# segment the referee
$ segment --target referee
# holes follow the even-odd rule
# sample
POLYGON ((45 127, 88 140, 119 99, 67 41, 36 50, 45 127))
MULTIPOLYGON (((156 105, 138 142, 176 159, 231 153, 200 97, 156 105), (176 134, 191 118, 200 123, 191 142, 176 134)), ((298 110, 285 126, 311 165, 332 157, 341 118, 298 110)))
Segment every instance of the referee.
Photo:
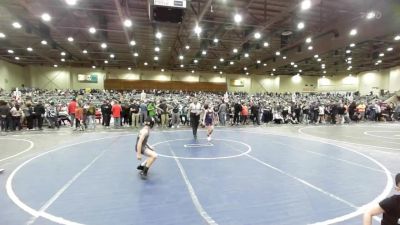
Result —
POLYGON ((193 132, 193 136, 196 141, 197 139, 197 131, 199 124, 201 109, 201 104, 197 102, 199 101, 194 96, 193 101, 189 106, 190 118, 190 123, 192 127, 193 132))

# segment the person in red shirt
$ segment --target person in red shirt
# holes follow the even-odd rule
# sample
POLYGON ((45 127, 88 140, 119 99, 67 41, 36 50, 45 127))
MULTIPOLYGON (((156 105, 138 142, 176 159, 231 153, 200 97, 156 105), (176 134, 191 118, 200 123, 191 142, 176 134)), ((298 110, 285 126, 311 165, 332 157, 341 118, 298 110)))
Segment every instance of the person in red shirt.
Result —
POLYGON ((248 114, 249 116, 248 108, 244 103, 242 106, 241 117, 242 115, 242 121, 243 125, 246 125, 247 124, 248 114))
POLYGON ((75 114, 77 106, 76 98, 73 98, 69 104, 68 105, 68 113, 70 117, 71 125, 71 127, 74 127, 75 118, 75 114))
POLYGON ((115 103, 112 107, 112 113, 114 120, 114 124, 115 128, 117 128, 121 126, 121 113, 122 109, 121 106, 120 106, 118 101, 115 101, 115 103))

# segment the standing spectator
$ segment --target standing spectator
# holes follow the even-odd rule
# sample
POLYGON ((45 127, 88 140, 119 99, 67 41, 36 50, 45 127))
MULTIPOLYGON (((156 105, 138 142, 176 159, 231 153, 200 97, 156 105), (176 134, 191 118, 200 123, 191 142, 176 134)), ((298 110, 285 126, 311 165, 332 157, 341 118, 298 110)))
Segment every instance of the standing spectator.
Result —
POLYGON ((172 128, 177 127, 175 128, 179 128, 180 120, 180 115, 179 110, 180 112, 180 106, 178 102, 177 101, 173 103, 173 106, 171 112, 172 117, 171 120, 172 124, 172 128))
POLYGON ((12 117, 13 123, 12 129, 15 130, 18 128, 18 130, 21 130, 22 128, 21 123, 21 119, 23 112, 19 105, 17 104, 15 104, 15 105, 11 110, 10 112, 12 117))
POLYGON ((43 123, 43 119, 45 112, 45 108, 41 100, 39 100, 39 101, 34 107, 34 116, 35 124, 37 124, 38 129, 41 130, 42 130, 43 123))
POLYGON ((240 121, 239 115, 242 110, 242 107, 240 103, 238 102, 240 101, 237 101, 234 106, 234 111, 233 124, 235 125, 239 125, 240 121))
POLYGON ((245 125, 247 124, 247 120, 249 115, 249 112, 247 107, 246 104, 242 104, 241 108, 242 106, 241 116, 242 114, 242 124, 245 125))
POLYGON ((74 127, 75 118, 75 114, 77 106, 76 97, 75 99, 74 97, 68 105, 68 113, 70 117, 71 123, 71 127, 74 127))
POLYGON ((6 131, 6 120, 7 116, 10 112, 10 109, 6 102, 2 100, 0 100, 0 123, 1 131, 6 131))
POLYGON ((129 107, 130 112, 131 116, 131 126, 135 127, 133 128, 137 128, 139 127, 140 119, 140 107, 136 100, 133 100, 129 107))
POLYGON ((221 126, 225 126, 226 122, 227 109, 227 105, 223 99, 222 102, 219 106, 218 112, 219 118, 219 119, 221 126))
POLYGON ((145 100, 141 100, 139 107, 139 115, 140 125, 143 126, 143 124, 146 119, 148 115, 146 102, 145 100))
POLYGON ((26 107, 23 111, 27 121, 27 129, 30 130, 34 130, 34 119, 35 115, 34 114, 34 110, 32 105, 31 102, 27 102, 26 107))
POLYGON ((325 123, 325 108, 324 104, 320 104, 318 107, 318 121, 316 122, 321 123, 325 123))
POLYGON ((364 120, 365 116, 366 104, 365 106, 364 102, 362 102, 356 107, 358 114, 359 112, 359 117, 360 119, 358 120, 364 120))
POLYGON ((83 116, 84 118, 83 111, 83 107, 82 109, 81 104, 76 104, 76 108, 74 116, 75 118, 75 124, 76 128, 75 126, 74 130, 80 129, 78 130, 84 131, 84 124, 82 124, 83 122, 83 116))
POLYGON ((102 120, 102 125, 106 127, 107 128, 111 127, 110 126, 111 115, 112 111, 111 112, 112 107, 108 100, 105 100, 101 107, 101 111, 103 119, 102 120))
POLYGON ((50 102, 50 104, 47 108, 46 112, 46 116, 49 122, 49 128, 55 128, 55 127, 59 128, 59 124, 57 120, 58 116, 58 112, 57 108, 54 103, 55 102, 50 102))
POLYGON ((94 130, 96 127, 96 118, 95 120, 96 109, 93 103, 91 102, 90 101, 87 109, 87 121, 88 127, 94 130))
POLYGON ((115 128, 119 128, 121 125, 121 113, 122 109, 121 106, 120 106, 118 101, 115 101, 114 105, 112 107, 112 109, 111 109, 114 121, 114 126, 115 128))
POLYGON ((165 99, 164 99, 159 106, 159 107, 161 110, 161 127, 164 128, 165 128, 169 125, 167 124, 169 120, 168 115, 169 111, 168 113, 168 108, 169 108, 167 104, 165 99))
POLYGON ((256 125, 260 125, 260 119, 259 112, 260 108, 258 103, 256 102, 255 101, 251 107, 251 111, 253 120, 253 125, 258 124, 256 125))
POLYGON ((150 101, 147 106, 147 110, 149 118, 150 117, 154 119, 152 120, 156 120, 156 107, 154 103, 154 101, 150 101))

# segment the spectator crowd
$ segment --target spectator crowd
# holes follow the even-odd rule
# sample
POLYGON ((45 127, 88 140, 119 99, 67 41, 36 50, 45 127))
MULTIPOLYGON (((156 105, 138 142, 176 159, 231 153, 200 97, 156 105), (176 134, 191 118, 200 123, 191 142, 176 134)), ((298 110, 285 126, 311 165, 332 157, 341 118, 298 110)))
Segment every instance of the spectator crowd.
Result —
POLYGON ((354 123, 366 121, 395 121, 400 119, 400 104, 396 104, 399 100, 392 102, 384 102, 389 98, 390 94, 379 96, 373 94, 362 96, 357 93, 263 93, 256 94, 238 93, 212 93, 202 92, 192 93, 180 91, 164 91, 156 90, 139 92, 135 91, 81 90, 52 90, 30 89, 23 88, 7 92, 0 90, 0 119, 1 131, 36 130, 42 130, 44 126, 53 129, 63 126, 70 126, 75 130, 95 130, 97 124, 107 128, 113 127, 118 128, 128 127, 137 128, 141 127, 147 117, 152 117, 160 128, 177 128, 190 125, 189 105, 195 98, 203 107, 206 103, 215 115, 217 126, 231 126, 271 124, 335 124, 354 123))

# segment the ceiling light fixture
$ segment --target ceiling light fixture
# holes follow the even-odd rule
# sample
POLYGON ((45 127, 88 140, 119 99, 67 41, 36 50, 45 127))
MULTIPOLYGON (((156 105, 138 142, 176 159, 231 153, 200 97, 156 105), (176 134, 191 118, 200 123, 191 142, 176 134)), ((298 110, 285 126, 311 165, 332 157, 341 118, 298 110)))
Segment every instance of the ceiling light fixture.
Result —
POLYGON ((304 29, 305 25, 305 23, 303 22, 299 22, 297 25, 298 30, 300 30, 304 29))
POLYGON ((385 54, 384 53, 380 53, 379 56, 380 57, 384 57, 385 54))
POLYGON ((234 65, 234 62, 232 61, 230 61, 230 65, 234 65))
POLYGON ((311 37, 307 37, 309 38, 306 38, 306 43, 311 43, 312 41, 311 37))
POLYGON ((46 40, 42 40, 41 43, 43 45, 47 45, 47 41, 46 40))
POLYGON ((140 55, 136 52, 132 55, 134 55, 134 57, 138 57, 140 55))
POLYGON ((308 46, 308 50, 311 50, 309 51, 313 50, 313 46, 308 46))
POLYGON ((160 48, 159 47, 155 47, 155 52, 159 52, 160 50, 160 48))
POLYGON ((93 65, 92 68, 95 69, 97 67, 93 65))
POLYGON ((157 39, 161 39, 163 35, 162 34, 161 32, 157 32, 155 36, 156 36, 157 39))
POLYGON ((393 51, 393 47, 388 47, 390 48, 387 48, 388 53, 389 52, 393 51))
POLYGON ((51 16, 47 13, 43 13, 41 16, 41 19, 46 22, 49 22, 51 20, 51 16))
POLYGON ((101 48, 105 49, 106 47, 107 49, 107 44, 106 43, 102 43, 101 46, 101 48))
POLYGON ((204 49, 202 52, 202 55, 206 55, 207 53, 204 49))
POLYGON ((15 29, 19 29, 23 26, 18 22, 13 22, 12 25, 15 29))
POLYGON ((161 72, 164 72, 166 70, 162 69, 161 68, 161 72))
POLYGON ((269 47, 269 43, 268 42, 264 42, 263 45, 265 47, 269 47))
POLYGON ((78 0, 65 0, 65 2, 69 5, 74 6, 72 5, 76 5, 77 1, 78 0))
POLYGON ((15 58, 16 60, 20 60, 20 57, 16 56, 15 58))
POLYGON ((278 51, 275 53, 275 55, 280 56, 281 53, 278 51))
POLYGON ((303 10, 307 10, 311 8, 311 1, 309 0, 303 0, 301 3, 301 9, 303 10))
POLYGON ((74 38, 73 37, 69 37, 66 39, 70 42, 73 42, 74 40, 74 38))
POLYGON ((148 66, 148 63, 146 62, 144 62, 144 66, 148 66))
POLYGON ((288 58, 285 56, 281 57, 285 60, 288 58))
POLYGON ((61 56, 65 56, 67 54, 65 52, 61 52, 60 54, 61 56))
POLYGON ((196 25, 195 29, 194 27, 194 32, 198 35, 200 35, 201 31, 202 33, 202 28, 198 25, 196 25))
POLYGON ((399 41, 400 39, 400 35, 396 35, 394 38, 395 41, 399 41))
POLYGON ((132 21, 129 19, 125 19, 123 23, 125 27, 131 27, 132 25, 132 21))
POLYGON ((356 34, 358 33, 357 29, 352 29, 349 34, 352 36, 358 35, 356 34))
POLYGON ((260 64, 261 62, 261 60, 257 60, 257 64, 260 64))
POLYGON ((245 58, 248 58, 249 56, 248 52, 247 54, 246 52, 244 55, 245 58))
POLYGON ((371 11, 367 13, 366 18, 368 20, 370 20, 376 18, 376 14, 375 11, 371 11))
POLYGON ((189 50, 190 48, 189 44, 188 46, 187 44, 185 47, 186 50, 189 50))
POLYGON ((115 58, 115 55, 114 54, 110 54, 110 58, 113 58, 111 59, 115 58))
POLYGON ((234 16, 234 20, 237 24, 238 23, 242 22, 242 16, 239 14, 235 14, 234 16))
POLYGON ((184 68, 184 65, 182 64, 179 66, 182 68, 184 68))
POLYGON ((84 53, 82 54, 87 54, 89 52, 86 50, 81 51, 84 53))
POLYGON ((92 34, 96 33, 96 28, 92 27, 90 27, 89 30, 90 33, 92 34))
POLYGON ((133 68, 129 67, 128 66, 128 70, 131 70, 133 68))
POLYGON ((33 50, 33 48, 29 47, 28 46, 27 51, 32 52, 33 50))
POLYGON ((213 69, 217 69, 217 66, 213 66, 213 69))
POLYGON ((6 35, 4 33, 0 32, 0 38, 4 38, 2 39, 6 38, 6 35))
POLYGON ((136 41, 132 40, 131 42, 130 40, 130 45, 133 46, 137 45, 136 44, 136 41))
POLYGON ((234 48, 233 51, 233 53, 238 53, 238 49, 236 48, 234 48))
POLYGON ((65 62, 65 59, 63 58, 60 59, 62 60, 60 61, 65 62))
POLYGON ((107 64, 108 64, 108 60, 105 60, 104 63, 107 64))
POLYGON ((214 38, 213 42, 216 43, 218 43, 220 41, 216 38, 214 38))
POLYGON ((275 72, 277 70, 274 68, 271 70, 275 72))
POLYGON ((246 71, 247 71, 247 67, 242 68, 246 71))
POLYGON ((350 46, 351 48, 355 47, 355 43, 351 43, 350 46))
POLYGON ((268 65, 265 63, 262 65, 265 67, 268 65))
POLYGON ((318 58, 317 61, 320 62, 323 60, 320 58, 318 58))
POLYGON ((15 53, 14 52, 13 50, 8 50, 7 52, 11 54, 15 53))
POLYGON ((261 38, 261 34, 258 32, 257 31, 254 35, 255 40, 256 39, 260 39, 261 38))
POLYGON ((56 68, 59 66, 56 64, 52 65, 56 68))
POLYGON ((196 60, 195 58, 194 63, 197 64, 198 62, 197 58, 196 60))
POLYGON ((184 58, 183 54, 182 56, 181 54, 179 57, 180 60, 183 60, 184 58))

